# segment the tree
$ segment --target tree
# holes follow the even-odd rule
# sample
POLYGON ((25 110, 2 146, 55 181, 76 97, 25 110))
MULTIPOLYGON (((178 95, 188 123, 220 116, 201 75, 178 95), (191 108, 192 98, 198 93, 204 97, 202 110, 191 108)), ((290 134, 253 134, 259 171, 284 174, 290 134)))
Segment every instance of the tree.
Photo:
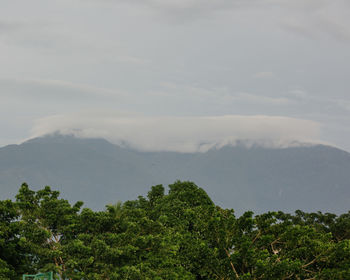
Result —
POLYGON ((36 192, 29 189, 28 184, 23 184, 20 189, 16 197, 16 203, 20 212, 21 223, 22 227, 22 234, 30 248, 31 252, 35 257, 35 261, 33 261, 33 267, 37 270, 49 271, 54 270, 64 279, 66 271, 66 261, 70 258, 65 253, 64 247, 68 246, 69 242, 75 238, 76 224, 78 220, 78 214, 83 203, 79 202, 71 206, 67 200, 59 199, 59 191, 52 191, 48 186, 43 189, 36 192))
POLYGON ((17 279, 23 272, 30 271, 32 259, 29 253, 26 241, 21 237, 21 222, 18 221, 19 215, 19 211, 15 203, 9 200, 0 201, 0 279, 17 279))
POLYGON ((25 272, 35 273, 53 270, 59 274, 62 279, 122 280, 151 279, 219 280, 237 279, 241 280, 314 279, 350 279, 350 212, 339 216, 329 213, 306 213, 299 210, 294 214, 279 212, 270 212, 257 215, 249 211, 239 217, 235 217, 233 209, 223 209, 215 205, 205 191, 191 182, 177 182, 169 186, 168 194, 162 185, 153 186, 146 197, 107 206, 104 211, 96 211, 86 208, 81 210, 82 201, 72 205, 66 200, 59 198, 59 192, 53 191, 48 187, 38 191, 32 191, 25 183, 20 189, 15 201, 0 201, 0 279, 13 280, 25 272))

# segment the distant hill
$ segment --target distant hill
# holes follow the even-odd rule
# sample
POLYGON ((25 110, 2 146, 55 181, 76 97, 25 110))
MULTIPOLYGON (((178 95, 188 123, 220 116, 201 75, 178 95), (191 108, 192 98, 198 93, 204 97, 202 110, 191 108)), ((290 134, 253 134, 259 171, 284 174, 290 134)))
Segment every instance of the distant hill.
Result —
POLYGON ((215 203, 226 208, 234 208, 239 214, 248 209, 257 212, 272 210, 281 210, 291 212, 297 209, 308 211, 325 211, 339 213, 350 211, 350 154, 333 147, 321 145, 273 149, 256 146, 248 148, 244 146, 226 146, 220 149, 212 149, 205 153, 149 152, 142 152, 114 145, 103 139, 82 139, 71 136, 54 135, 30 140, 20 145, 10 145, 0 149, 0 199, 13 198, 22 182, 26 182, 35 189, 48 185, 61 191, 62 196, 72 201, 83 200, 89 208, 102 209, 105 204, 134 199, 139 195, 145 195, 152 185, 172 183, 176 180, 190 180, 206 190, 215 203))

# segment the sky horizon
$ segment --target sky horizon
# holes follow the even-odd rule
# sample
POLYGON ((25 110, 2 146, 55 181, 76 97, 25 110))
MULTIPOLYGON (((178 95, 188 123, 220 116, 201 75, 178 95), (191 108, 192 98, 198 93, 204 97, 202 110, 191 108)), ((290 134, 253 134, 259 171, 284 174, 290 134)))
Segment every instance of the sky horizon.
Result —
POLYGON ((128 141, 143 149, 195 150, 201 143, 213 144, 238 139, 270 139, 274 141, 297 141, 327 143, 350 152, 350 16, 350 2, 345 0, 216 0, 102 0, 62 0, 42 1, 5 0, 0 11, 0 119, 0 147, 56 131, 69 133, 76 131, 85 137, 102 137, 113 142, 128 141))

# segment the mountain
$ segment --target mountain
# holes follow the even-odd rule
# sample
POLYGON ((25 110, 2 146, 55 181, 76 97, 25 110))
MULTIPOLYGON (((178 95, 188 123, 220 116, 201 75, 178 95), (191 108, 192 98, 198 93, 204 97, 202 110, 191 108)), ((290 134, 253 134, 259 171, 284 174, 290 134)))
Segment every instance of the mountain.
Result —
POLYGON ((258 146, 247 147, 243 145, 227 146, 217 149, 212 149, 204 153, 152 152, 142 152, 114 145, 103 139, 84 139, 60 135, 54 135, 33 139, 18 145, 11 145, 0 148, 0 199, 13 198, 21 184, 26 181, 35 190, 47 185, 61 191, 62 196, 72 201, 83 200, 89 208, 102 209, 105 204, 134 199, 139 195, 146 195, 152 185, 159 184, 167 185, 177 180, 190 180, 206 190, 215 203, 223 207, 232 208, 239 214, 248 209, 258 213, 270 210, 281 210, 289 212, 299 209, 306 211, 323 211, 342 213, 350 210, 350 154, 342 150, 330 146, 320 145, 283 148, 269 148, 258 146))

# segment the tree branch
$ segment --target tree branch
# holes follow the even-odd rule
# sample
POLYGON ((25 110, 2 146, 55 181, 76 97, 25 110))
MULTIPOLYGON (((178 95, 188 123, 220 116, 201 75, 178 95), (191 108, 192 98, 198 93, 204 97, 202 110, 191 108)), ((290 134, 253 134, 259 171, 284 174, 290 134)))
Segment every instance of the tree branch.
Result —
MULTIPOLYGON (((239 279, 239 276, 234 266, 234 265, 231 260, 230 261, 230 262, 232 269, 234 272, 237 279, 239 279)), ((230 259, 230 256, 230 255, 227 249, 225 247, 224 249, 228 258, 230 259)))

